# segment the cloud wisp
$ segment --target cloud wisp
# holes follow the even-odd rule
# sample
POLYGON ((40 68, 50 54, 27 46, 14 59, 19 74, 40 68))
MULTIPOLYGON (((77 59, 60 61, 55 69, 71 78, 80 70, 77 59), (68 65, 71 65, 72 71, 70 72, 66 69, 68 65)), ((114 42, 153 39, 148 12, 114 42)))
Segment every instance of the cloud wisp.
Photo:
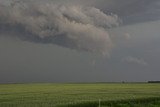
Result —
POLYGON ((113 43, 109 34, 107 30, 113 27, 115 27, 119 25, 119 19, 117 15, 112 14, 108 15, 104 13, 100 10, 94 7, 87 7, 80 5, 62 5, 58 4, 58 5, 50 3, 38 3, 29 1, 27 2, 13 2, 9 5, 6 5, 0 4, 0 34, 4 33, 10 36, 14 36, 18 37, 23 40, 30 41, 30 42, 47 43, 54 44, 72 49, 80 50, 84 51, 95 52, 100 53, 105 55, 109 54, 110 51, 113 46, 113 43))
POLYGON ((129 56, 124 58, 123 57, 122 62, 125 62, 135 64, 146 66, 149 64, 142 59, 130 56, 129 56))

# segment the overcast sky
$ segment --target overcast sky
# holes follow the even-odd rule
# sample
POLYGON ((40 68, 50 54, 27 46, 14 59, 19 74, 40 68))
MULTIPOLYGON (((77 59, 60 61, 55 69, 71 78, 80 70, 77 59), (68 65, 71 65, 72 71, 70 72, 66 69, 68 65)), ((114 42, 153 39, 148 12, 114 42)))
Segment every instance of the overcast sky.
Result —
POLYGON ((140 82, 152 80, 159 80, 160 70, 160 24, 160 0, 33 0, 0 0, 0 83, 45 82, 115 82, 124 81, 133 82, 138 81, 140 82))

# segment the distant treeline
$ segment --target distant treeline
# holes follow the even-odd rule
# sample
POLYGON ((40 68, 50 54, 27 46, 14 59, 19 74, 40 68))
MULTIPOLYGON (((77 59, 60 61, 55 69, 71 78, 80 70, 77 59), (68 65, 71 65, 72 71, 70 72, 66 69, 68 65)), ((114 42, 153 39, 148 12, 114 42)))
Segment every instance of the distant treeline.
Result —
POLYGON ((160 81, 148 81, 148 83, 160 83, 160 81))

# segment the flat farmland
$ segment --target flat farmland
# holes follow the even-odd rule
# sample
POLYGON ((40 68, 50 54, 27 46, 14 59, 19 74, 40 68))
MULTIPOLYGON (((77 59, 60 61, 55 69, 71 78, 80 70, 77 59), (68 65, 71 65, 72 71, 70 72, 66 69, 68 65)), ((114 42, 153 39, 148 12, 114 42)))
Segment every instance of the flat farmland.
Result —
POLYGON ((99 107, 97 106, 104 107, 144 107, 160 107, 160 84, 148 83, 63 83, 57 84, 59 83, 34 83, 30 84, 0 84, 0 107, 61 107, 59 106, 66 107, 99 107))

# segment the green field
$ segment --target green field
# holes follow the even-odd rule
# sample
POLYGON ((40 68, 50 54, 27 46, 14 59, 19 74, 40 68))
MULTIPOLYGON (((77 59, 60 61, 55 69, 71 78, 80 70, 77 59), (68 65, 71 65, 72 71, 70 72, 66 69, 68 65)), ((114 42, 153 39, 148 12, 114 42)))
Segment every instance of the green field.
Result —
POLYGON ((100 100, 100 106, 103 107, 160 107, 160 84, 137 83, 109 83, 77 84, 58 84, 50 83, 46 84, 42 83, 44 84, 1 84, 0 87, 0 107, 55 107, 59 106, 64 107, 98 107, 99 103, 99 98, 100 100))

